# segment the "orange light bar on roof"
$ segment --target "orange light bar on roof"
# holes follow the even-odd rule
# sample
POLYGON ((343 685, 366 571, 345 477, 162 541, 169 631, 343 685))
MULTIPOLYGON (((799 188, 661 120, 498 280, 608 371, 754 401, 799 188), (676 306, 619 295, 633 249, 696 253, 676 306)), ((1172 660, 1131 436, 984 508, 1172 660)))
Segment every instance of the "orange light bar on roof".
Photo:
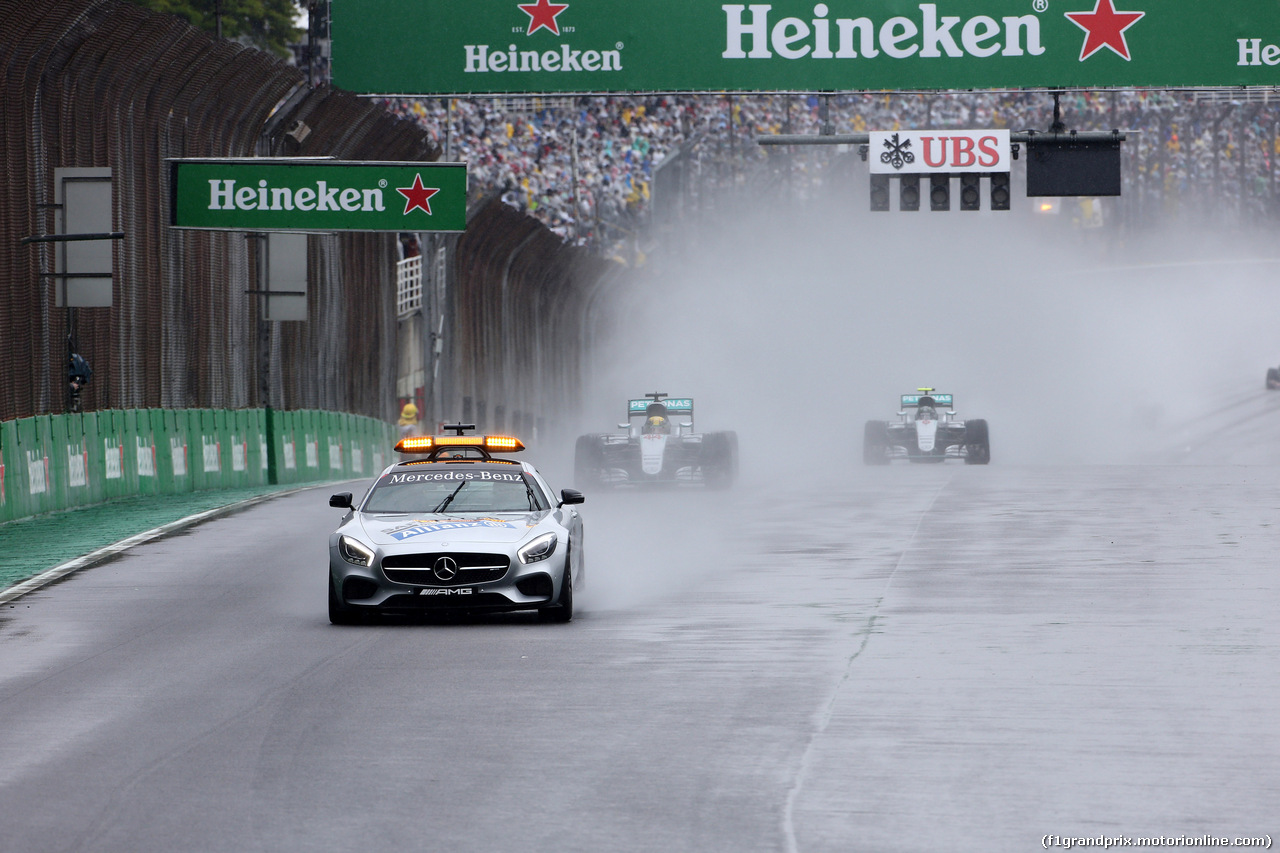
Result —
POLYGON ((395 452, 406 453, 426 453, 433 449, 435 445, 435 438, 431 436, 409 436, 398 441, 394 448, 395 452))
POLYGON ((395 451, 402 453, 428 453, 438 448, 467 446, 482 447, 490 452, 516 452, 526 449, 519 439, 508 436, 458 436, 414 436, 401 439, 395 446, 395 451))

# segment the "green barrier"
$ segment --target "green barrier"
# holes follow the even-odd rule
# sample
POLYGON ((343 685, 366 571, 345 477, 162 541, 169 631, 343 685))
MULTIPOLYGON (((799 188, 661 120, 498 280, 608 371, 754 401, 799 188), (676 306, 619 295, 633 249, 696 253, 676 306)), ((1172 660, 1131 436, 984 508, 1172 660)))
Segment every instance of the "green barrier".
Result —
POLYGON ((272 484, 289 485, 376 475, 391 457, 396 431, 393 425, 368 417, 319 411, 139 409, 43 416, 0 423, 0 522, 140 495, 161 495, 272 484))
POLYGON ((82 477, 84 482, 83 486, 72 485, 72 490, 77 499, 74 505, 91 505, 104 501, 107 495, 105 478, 100 470, 101 445, 96 412, 66 416, 69 423, 74 425, 74 430, 68 429, 69 445, 66 450, 70 464, 74 466, 77 479, 82 477), (80 462, 70 463, 71 456, 76 450, 80 450, 80 462), (71 440, 78 440, 78 447, 70 447, 71 440))
POLYGON ((276 464, 272 483, 287 484, 296 482, 298 477, 298 445, 295 427, 294 413, 290 412, 272 411, 268 426, 268 439, 276 454, 276 464))
POLYGON ((20 467, 26 477, 26 509, 29 514, 42 513, 58 508, 56 497, 51 492, 52 481, 50 463, 49 416, 28 419, 18 422, 18 449, 20 456, 20 467))
POLYGON ((189 413, 185 410, 171 412, 172 418, 169 423, 170 459, 174 484, 173 488, 175 493, 194 491, 194 480, 191 472, 192 464, 189 429, 189 413))
MULTIPOLYGON (((218 479, 210 476, 208 435, 209 428, 205 423, 206 410, 187 410, 187 437, 189 448, 189 459, 192 487, 195 492, 218 486, 218 479)), ((213 471, 218 471, 218 460, 215 446, 214 450, 213 471)))
POLYGON ((90 451, 90 461, 98 460, 98 475, 105 480, 105 492, 104 499, 109 500, 135 493, 126 474, 123 456, 125 425, 125 412, 117 410, 97 412, 98 444, 90 451))
POLYGON ((163 414, 161 410, 137 410, 136 415, 137 430, 133 446, 133 465, 137 473, 139 494, 151 495, 163 493, 163 481, 161 475, 161 448, 166 447, 163 414))
POLYGON ((0 522, 10 518, 16 503, 17 498, 9 499, 10 492, 17 476, 16 454, 17 442, 17 433, 16 422, 0 422, 0 522))

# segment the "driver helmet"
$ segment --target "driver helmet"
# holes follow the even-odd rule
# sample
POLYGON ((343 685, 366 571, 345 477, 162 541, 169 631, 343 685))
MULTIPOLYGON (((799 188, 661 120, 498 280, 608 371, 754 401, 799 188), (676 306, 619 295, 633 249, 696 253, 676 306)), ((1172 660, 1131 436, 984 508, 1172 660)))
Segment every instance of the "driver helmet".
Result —
POLYGON ((661 416, 653 416, 647 420, 644 430, 646 434, 665 433, 669 433, 669 427, 666 419, 661 416))
POLYGON ((931 407, 926 406, 918 408, 917 412, 917 419, 926 420, 932 420, 936 419, 936 411, 931 407))

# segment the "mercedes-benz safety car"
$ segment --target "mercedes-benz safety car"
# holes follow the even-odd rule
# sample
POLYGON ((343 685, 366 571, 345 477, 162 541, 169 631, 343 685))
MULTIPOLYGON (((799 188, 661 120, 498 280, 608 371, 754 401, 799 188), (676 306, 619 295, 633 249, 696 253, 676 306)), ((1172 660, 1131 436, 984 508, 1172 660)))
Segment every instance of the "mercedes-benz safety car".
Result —
POLYGON ((533 465, 501 457, 525 449, 521 440, 507 436, 463 434, 474 426, 450 425, 451 435, 405 437, 395 446, 403 459, 384 469, 358 504, 349 492, 332 495, 329 505, 348 510, 329 540, 329 619, 336 624, 351 624, 381 613, 410 614, 441 610, 486 611, 536 610, 543 619, 568 623, 573 617, 574 592, 584 587, 583 522, 574 506, 585 501, 581 492, 564 488, 557 497, 533 465))
POLYGON ((952 394, 935 393, 933 388, 919 388, 916 394, 902 395, 898 422, 866 421, 864 436, 864 462, 869 465, 887 464, 894 459, 923 463, 942 462, 948 459, 963 459, 966 464, 988 464, 990 460, 990 447, 987 421, 980 419, 957 420, 952 394))
POLYGON ((627 422, 617 424, 623 432, 581 435, 577 440, 575 451, 575 485, 620 487, 652 485, 726 487, 732 484, 738 474, 738 437, 735 431, 722 431, 699 434, 694 429, 694 400, 688 397, 670 397, 667 393, 651 392, 642 398, 628 400, 627 422))

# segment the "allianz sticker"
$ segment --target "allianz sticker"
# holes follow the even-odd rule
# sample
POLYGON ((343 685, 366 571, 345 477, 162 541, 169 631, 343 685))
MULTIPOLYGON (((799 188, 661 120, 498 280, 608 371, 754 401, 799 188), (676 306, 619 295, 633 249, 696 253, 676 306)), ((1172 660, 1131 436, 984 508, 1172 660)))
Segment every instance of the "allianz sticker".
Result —
POLYGON ((399 541, 418 536, 442 531, 478 528, 498 528, 515 529, 515 526, 500 519, 486 518, 479 519, 465 519, 449 520, 438 522, 416 522, 388 531, 389 535, 399 541))

